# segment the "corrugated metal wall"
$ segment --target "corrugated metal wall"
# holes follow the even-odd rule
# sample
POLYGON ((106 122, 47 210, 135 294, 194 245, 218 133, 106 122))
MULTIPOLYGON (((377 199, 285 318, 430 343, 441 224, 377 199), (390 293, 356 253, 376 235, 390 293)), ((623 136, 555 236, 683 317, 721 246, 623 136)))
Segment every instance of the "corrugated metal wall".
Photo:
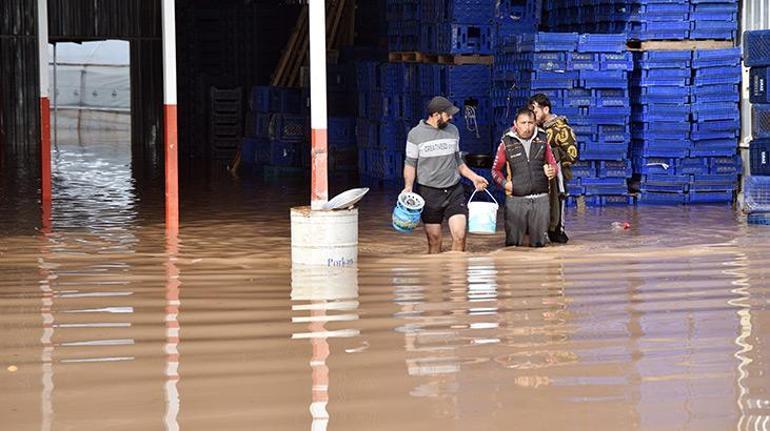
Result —
MULTIPOLYGON (((743 0, 741 8, 741 35, 744 31, 770 29, 770 1, 766 0, 743 0)), ((748 68, 744 68, 743 93, 741 110, 742 116, 742 133, 741 146, 747 148, 751 138, 751 108, 749 102, 749 89, 748 91, 749 79, 748 68)))
POLYGON ((35 1, 25 0, 2 0, 0 4, 0 143, 2 147, 3 159, 21 157, 28 161, 36 155, 39 124, 39 90, 37 28, 37 6, 35 1))

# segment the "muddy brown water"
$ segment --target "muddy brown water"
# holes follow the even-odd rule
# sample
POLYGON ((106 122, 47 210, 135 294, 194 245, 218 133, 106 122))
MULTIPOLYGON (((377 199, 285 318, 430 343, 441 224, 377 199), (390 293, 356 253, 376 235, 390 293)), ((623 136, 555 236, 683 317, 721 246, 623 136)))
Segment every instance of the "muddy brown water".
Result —
POLYGON ((177 241, 167 240, 163 231, 162 186, 155 176, 138 175, 123 144, 103 138, 61 145, 54 157, 54 198, 50 228, 41 230, 34 188, 3 201, 0 240, 0 430, 559 430, 770 430, 770 314, 768 310, 770 267, 770 228, 748 225, 739 213, 727 206, 571 209, 567 221, 572 240, 569 245, 537 249, 502 249, 503 236, 469 236, 469 252, 427 256, 423 234, 399 235, 388 226, 396 190, 374 190, 362 202, 360 217, 360 261, 357 269, 310 273, 290 268, 289 207, 308 203, 306 186, 288 179, 265 181, 245 175, 238 179, 187 172, 182 179, 181 233, 177 241), (617 232, 609 226, 615 221, 630 221, 632 229, 617 232))

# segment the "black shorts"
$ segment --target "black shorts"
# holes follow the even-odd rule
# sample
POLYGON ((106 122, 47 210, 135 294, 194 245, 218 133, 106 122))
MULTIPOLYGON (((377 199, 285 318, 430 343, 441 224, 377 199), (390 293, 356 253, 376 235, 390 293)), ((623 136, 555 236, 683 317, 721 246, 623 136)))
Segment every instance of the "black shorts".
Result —
POLYGON ((467 218, 468 212, 464 187, 459 183, 448 188, 435 188, 422 185, 418 185, 417 193, 421 195, 425 201, 425 205, 421 217, 424 224, 441 224, 444 220, 456 215, 465 215, 467 218))

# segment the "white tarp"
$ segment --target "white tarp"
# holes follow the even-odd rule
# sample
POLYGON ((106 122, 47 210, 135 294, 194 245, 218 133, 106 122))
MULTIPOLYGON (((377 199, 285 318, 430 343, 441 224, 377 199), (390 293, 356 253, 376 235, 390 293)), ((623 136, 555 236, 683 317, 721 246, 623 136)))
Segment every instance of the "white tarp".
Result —
POLYGON ((54 46, 49 45, 51 100, 53 108, 54 84, 56 88, 55 103, 61 108, 102 109, 125 111, 130 110, 130 59, 129 42, 110 40, 106 41, 86 42, 81 44, 71 43, 58 43, 56 47, 56 79, 54 79, 54 46))

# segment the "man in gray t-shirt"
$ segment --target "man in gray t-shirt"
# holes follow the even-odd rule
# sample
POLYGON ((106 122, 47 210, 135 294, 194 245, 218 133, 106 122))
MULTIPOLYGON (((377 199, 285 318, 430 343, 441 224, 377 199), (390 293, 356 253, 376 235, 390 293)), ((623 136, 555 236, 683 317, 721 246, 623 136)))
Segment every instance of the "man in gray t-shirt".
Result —
POLYGON ((404 170, 405 192, 415 191, 423 197, 425 204, 422 214, 422 219, 428 242, 430 254, 441 253, 442 223, 447 218, 452 236, 452 251, 465 251, 467 215, 466 197, 460 179, 460 174, 473 182, 477 190, 484 190, 488 185, 487 180, 478 175, 466 166, 460 154, 459 145, 459 133, 456 127, 450 122, 459 109, 444 97, 436 96, 428 105, 428 118, 422 121, 409 132, 406 145, 406 154, 404 170))

